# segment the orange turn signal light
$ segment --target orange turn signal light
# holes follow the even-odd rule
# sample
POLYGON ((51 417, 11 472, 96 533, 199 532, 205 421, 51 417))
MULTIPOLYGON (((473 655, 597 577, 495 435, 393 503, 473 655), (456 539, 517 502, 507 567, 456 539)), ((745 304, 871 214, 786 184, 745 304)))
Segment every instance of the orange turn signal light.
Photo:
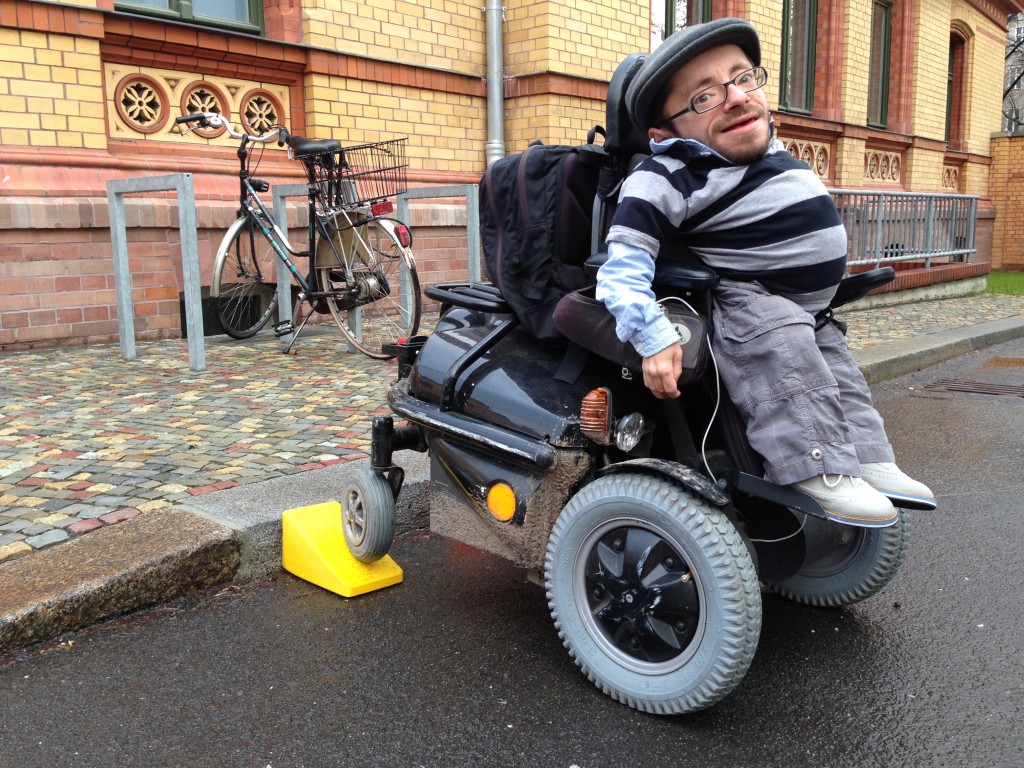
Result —
POLYGON ((611 392, 606 388, 601 387, 590 391, 584 397, 581 404, 579 425, 582 433, 598 444, 607 445, 611 443, 611 392))

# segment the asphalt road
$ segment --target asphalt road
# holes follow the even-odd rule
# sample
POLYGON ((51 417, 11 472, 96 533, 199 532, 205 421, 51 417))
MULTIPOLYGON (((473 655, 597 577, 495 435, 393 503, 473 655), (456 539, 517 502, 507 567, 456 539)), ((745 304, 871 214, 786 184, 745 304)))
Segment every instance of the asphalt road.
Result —
POLYGON ((872 600, 839 611, 808 608, 765 594, 763 631, 753 666, 735 693, 711 711, 669 719, 640 714, 604 696, 575 669, 551 625, 542 589, 525 581, 522 572, 496 557, 424 533, 400 538, 392 554, 405 571, 405 583, 348 601, 286 574, 223 589, 118 620, 9 659, 0 670, 0 767, 140 766, 539 766, 593 768, 600 766, 1024 766, 1024 633, 1022 501, 1024 497, 1024 397, 925 390, 937 380, 1024 385, 1024 342, 1016 340, 873 388, 904 468, 932 485, 941 503, 938 512, 913 514, 909 556, 893 583, 872 600))

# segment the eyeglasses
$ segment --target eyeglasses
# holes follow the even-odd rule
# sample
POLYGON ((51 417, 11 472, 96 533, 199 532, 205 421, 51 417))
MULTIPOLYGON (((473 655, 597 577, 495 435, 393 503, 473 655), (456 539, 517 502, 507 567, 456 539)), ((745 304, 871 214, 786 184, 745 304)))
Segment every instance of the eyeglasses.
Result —
POLYGON ((767 70, 763 67, 755 67, 739 73, 732 79, 724 83, 708 87, 698 92, 690 101, 688 106, 661 121, 660 125, 665 126, 677 118, 691 111, 698 114, 707 112, 724 104, 728 98, 728 86, 733 85, 745 92, 750 92, 761 88, 766 84, 768 75, 767 70))

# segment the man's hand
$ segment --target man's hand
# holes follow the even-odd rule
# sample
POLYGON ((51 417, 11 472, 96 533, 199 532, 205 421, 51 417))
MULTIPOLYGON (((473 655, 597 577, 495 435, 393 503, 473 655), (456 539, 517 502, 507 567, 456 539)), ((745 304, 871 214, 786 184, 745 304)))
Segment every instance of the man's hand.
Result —
POLYGON ((644 358, 642 367, 645 384, 658 399, 677 398, 680 394, 678 388, 678 381, 682 372, 683 351, 681 345, 675 343, 649 357, 644 358))

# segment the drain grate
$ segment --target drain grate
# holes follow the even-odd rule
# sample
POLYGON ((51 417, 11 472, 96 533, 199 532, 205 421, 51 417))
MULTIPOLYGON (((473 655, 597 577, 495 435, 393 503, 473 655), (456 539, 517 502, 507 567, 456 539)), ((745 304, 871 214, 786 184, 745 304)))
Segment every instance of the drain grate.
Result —
POLYGON ((1009 384, 993 383, 959 379, 942 379, 922 387, 924 390, 933 391, 959 392, 976 394, 1018 397, 1024 397, 1024 384, 1009 384))

